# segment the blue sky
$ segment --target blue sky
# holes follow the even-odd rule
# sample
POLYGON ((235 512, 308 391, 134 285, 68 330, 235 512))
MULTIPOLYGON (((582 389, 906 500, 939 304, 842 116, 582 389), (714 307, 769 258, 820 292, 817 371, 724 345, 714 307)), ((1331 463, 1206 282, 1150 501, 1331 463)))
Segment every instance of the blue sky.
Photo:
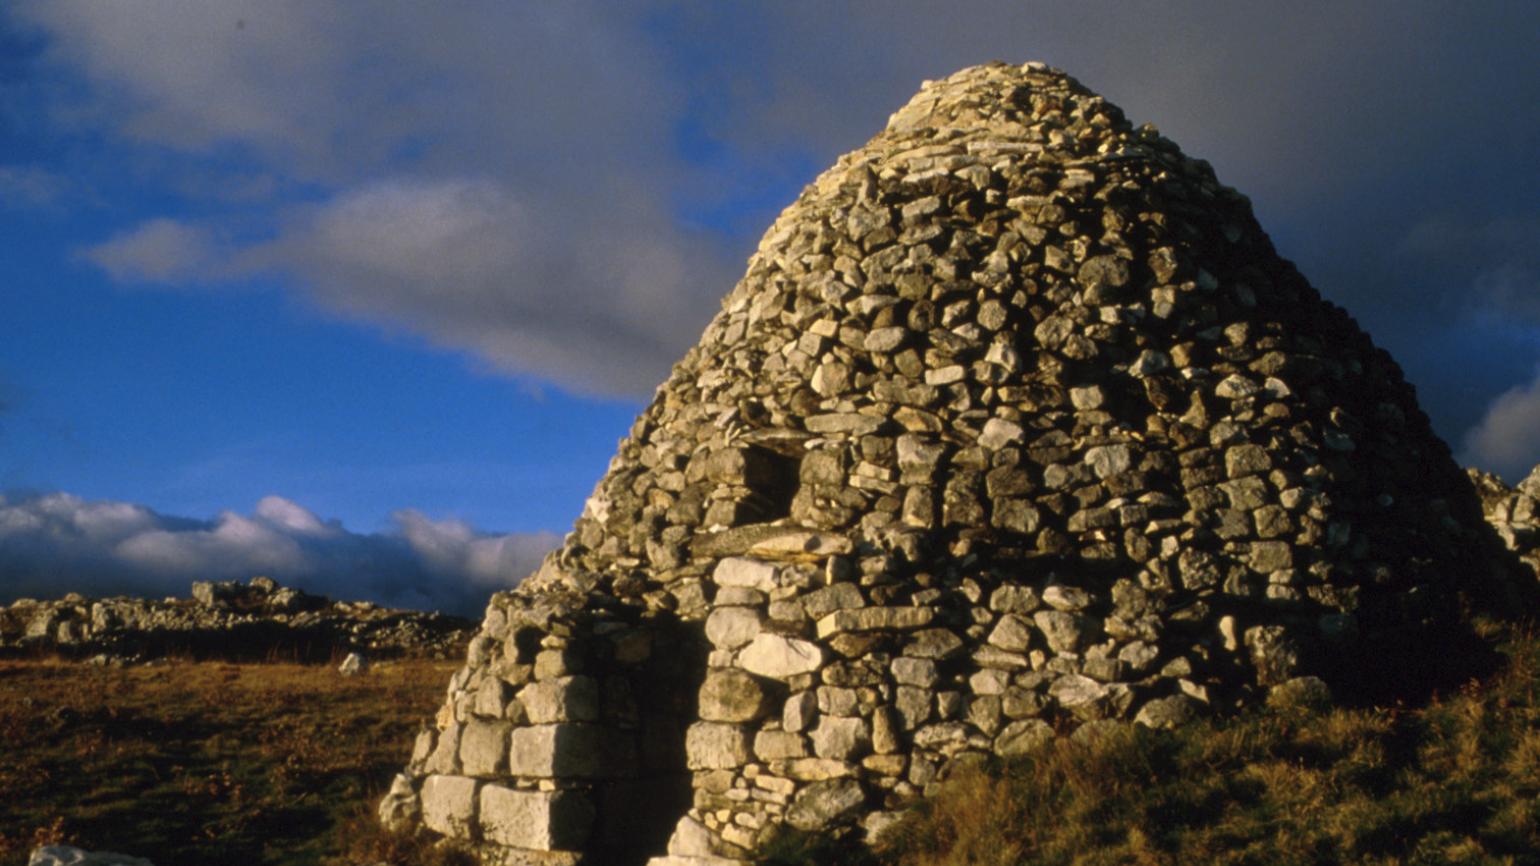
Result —
POLYGON ((195 576, 247 576, 256 568, 344 595, 463 610, 525 573, 570 524, 650 390, 698 335, 774 214, 835 157, 869 138, 924 80, 991 59, 1050 61, 1164 132, 1250 197, 1280 250, 1402 362, 1439 430, 1466 460, 1518 477, 1540 460, 1540 141, 1540 12, 1523 3, 675 3, 342 2, 338 0, 13 0, 0 13, 0 597, 81 589, 179 591, 195 576))

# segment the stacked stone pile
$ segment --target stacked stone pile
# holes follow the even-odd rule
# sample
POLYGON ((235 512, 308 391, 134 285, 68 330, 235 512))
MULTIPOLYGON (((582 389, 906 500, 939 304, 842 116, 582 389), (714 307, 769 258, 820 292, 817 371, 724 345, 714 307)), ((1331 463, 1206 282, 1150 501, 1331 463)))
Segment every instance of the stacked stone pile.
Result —
POLYGON ((1511 488, 1495 475, 1473 469, 1467 471, 1480 498, 1486 518, 1506 548, 1515 554, 1536 576, 1540 576, 1540 466, 1537 467, 1515 487, 1511 488))
POLYGON ((382 608, 370 602, 342 602, 281 585, 266 577, 256 577, 247 583, 195 581, 189 599, 151 600, 127 597, 92 599, 73 593, 53 602, 22 599, 0 609, 0 652, 54 651, 77 657, 99 655, 119 659, 146 659, 173 652, 224 658, 310 657, 328 659, 337 652, 359 650, 374 656, 444 657, 465 647, 474 624, 461 618, 434 613, 382 608))
POLYGON ((1111 105, 1056 69, 984 65, 929 84, 865 147, 840 158, 770 228, 739 285, 636 422, 563 547, 516 591, 496 595, 447 703, 382 806, 382 816, 477 845, 486 863, 636 863, 664 852, 661 835, 617 832, 640 802, 675 824, 660 864, 729 866, 786 825, 809 830, 880 826, 889 813, 955 768, 1084 727, 1131 721, 1174 725, 1198 713, 1229 712, 1282 685, 1340 687, 1415 666, 1409 652, 1455 618, 1461 594, 1489 572, 1479 504, 1392 360, 1277 255, 1243 199, 1150 127, 1133 128, 1111 105))

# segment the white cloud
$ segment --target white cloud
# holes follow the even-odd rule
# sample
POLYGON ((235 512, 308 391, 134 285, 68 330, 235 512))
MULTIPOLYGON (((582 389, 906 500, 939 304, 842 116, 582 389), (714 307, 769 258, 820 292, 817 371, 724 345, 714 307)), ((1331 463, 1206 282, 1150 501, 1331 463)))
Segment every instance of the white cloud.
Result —
POLYGON ((66 178, 35 165, 11 164, 0 164, 0 208, 11 209, 52 209, 72 190, 73 184, 66 178))
POLYGON ((560 540, 550 533, 496 535, 480 532, 458 520, 435 521, 413 510, 394 514, 396 530, 382 534, 355 534, 280 496, 263 497, 251 516, 228 512, 208 521, 163 516, 136 503, 84 500, 63 492, 0 499, 0 599, 29 595, 55 596, 71 591, 98 594, 186 595, 190 581, 202 579, 245 579, 262 574, 340 599, 369 599, 390 605, 451 610, 471 615, 481 610, 490 591, 513 586, 537 567, 541 557, 560 540))
POLYGON ((1515 482, 1540 463, 1540 373, 1535 380, 1526 385, 1517 386, 1499 395, 1489 406, 1482 420, 1465 435, 1462 462, 1500 475, 1515 482))
POLYGON ((190 281, 218 279, 225 269, 224 258, 205 228, 171 219, 155 218, 82 252, 86 258, 121 282, 174 285, 190 281))

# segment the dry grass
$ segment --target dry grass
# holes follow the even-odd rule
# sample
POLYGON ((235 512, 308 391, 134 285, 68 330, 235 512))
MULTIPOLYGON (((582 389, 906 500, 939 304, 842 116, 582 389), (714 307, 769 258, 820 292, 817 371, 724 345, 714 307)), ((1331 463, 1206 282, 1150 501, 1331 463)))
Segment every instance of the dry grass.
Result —
MULTIPOLYGON (((1503 673, 1420 708, 1310 710, 1284 707, 1168 733, 1131 728, 1089 745, 1060 740, 1019 761, 954 779, 940 795, 916 807, 885 839, 876 859, 891 866, 1015 866, 1029 864, 1172 866, 1179 864, 1540 864, 1540 639, 1527 635, 1508 638, 1504 650, 1511 661, 1503 673)), ((859 858, 834 858, 818 862, 855 863, 859 858)))
POLYGON ((34 844, 61 842, 142 855, 162 866, 185 864, 302 864, 336 862, 409 841, 387 839, 373 831, 368 812, 404 759, 417 725, 435 711, 456 662, 407 661, 378 665, 367 677, 343 678, 329 665, 174 662, 158 666, 109 669, 52 661, 3 661, 0 670, 0 865, 21 864, 34 844))

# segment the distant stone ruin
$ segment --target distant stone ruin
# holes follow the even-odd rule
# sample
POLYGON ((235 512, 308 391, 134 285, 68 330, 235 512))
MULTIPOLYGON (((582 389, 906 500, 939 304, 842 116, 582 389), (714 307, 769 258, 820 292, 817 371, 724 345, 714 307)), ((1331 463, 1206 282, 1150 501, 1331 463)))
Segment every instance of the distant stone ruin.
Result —
POLYGON ((875 829, 954 768, 1019 752, 1080 727, 1133 721, 1158 727, 1254 704, 1281 683, 1351 689, 1423 676, 1422 659, 1447 652, 1463 605, 1503 587, 1479 503, 1391 359, 1275 252, 1243 196, 1217 183, 1210 168, 1058 71, 1032 64, 978 66, 926 85, 877 137, 821 175, 772 225, 722 309, 636 422, 562 548, 516 590, 495 595, 442 710, 380 808, 387 825, 425 827, 475 847, 486 864, 629 864, 734 866, 783 827, 832 832, 875 829))
POLYGON ((147 599, 130 597, 90 598, 74 593, 57 600, 20 599, 0 609, 0 657, 43 653, 109 662, 142 661, 169 656, 244 661, 327 661, 358 650, 373 657, 450 657, 464 650, 475 624, 462 618, 435 613, 383 608, 371 602, 338 601, 282 585, 267 577, 256 577, 248 581, 194 581, 190 598, 147 599))

